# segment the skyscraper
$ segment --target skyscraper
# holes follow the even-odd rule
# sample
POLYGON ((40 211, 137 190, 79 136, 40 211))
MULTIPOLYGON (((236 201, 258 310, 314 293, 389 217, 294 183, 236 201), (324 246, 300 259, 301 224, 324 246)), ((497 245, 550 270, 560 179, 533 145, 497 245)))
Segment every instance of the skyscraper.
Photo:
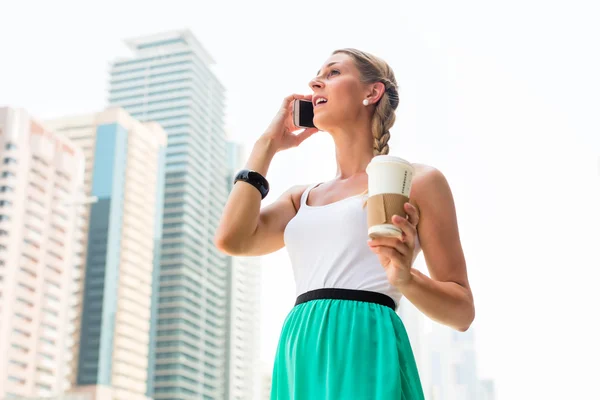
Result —
POLYGON ((429 348, 424 340, 425 334, 425 315, 419 310, 404 297, 402 297, 397 312, 401 319, 409 337, 410 342, 417 365, 422 386, 425 391, 430 385, 430 355, 429 348))
POLYGON ((486 379, 484 380, 480 380, 479 383, 479 391, 478 400, 496 400, 495 385, 493 380, 486 379))
MULTIPOLYGON (((260 329, 260 304, 261 266, 259 257, 231 257, 231 301, 230 306, 229 363, 228 367, 229 385, 228 396, 229 400, 252 400, 256 380, 260 378, 260 370, 258 362, 260 341, 259 335, 260 329)), ((243 166, 242 147, 235 143, 229 142, 228 147, 230 173, 228 180, 231 190, 233 186, 233 178, 238 169, 243 166)))
POLYGON ((228 171, 224 119, 225 89, 210 68, 214 61, 189 30, 155 34, 125 41, 132 52, 132 57, 113 61, 110 73, 109 103, 123 107, 139 120, 159 122, 168 134, 164 201, 163 240, 160 279, 157 338, 155 356, 155 381, 153 397, 158 400, 171 399, 224 399, 228 387, 227 376, 228 308, 230 282, 228 258, 216 250, 212 241, 228 192, 227 175, 228 171))
POLYGON ((273 367, 272 363, 268 364, 262 364, 262 368, 260 368, 259 373, 260 375, 259 380, 257 400, 270 400, 271 396, 270 397, 272 386, 272 375, 273 367))
POLYGON ((153 308, 157 301, 156 277, 161 228, 166 138, 164 130, 157 123, 140 123, 120 108, 111 108, 99 113, 64 118, 48 122, 56 131, 68 137, 82 148, 86 156, 85 189, 87 194, 99 198, 91 207, 89 218, 82 310, 79 333, 76 385, 109 388, 110 400, 146 400, 152 386, 150 357, 153 351, 153 330, 155 323, 153 308))
POLYGON ((480 389, 476 364, 476 353, 474 341, 473 328, 465 332, 459 332, 445 326, 435 323, 429 338, 432 360, 431 365, 432 371, 431 386, 426 394, 430 396, 431 400, 480 400, 478 393, 480 389))
POLYGON ((30 117, 24 109, 0 108, 0 355, 0 399, 19 396, 53 396, 61 393, 67 388, 69 316, 68 311, 72 299, 74 266, 80 264, 80 245, 76 240, 78 209, 73 203, 80 200, 83 182, 84 158, 82 151, 69 140, 54 133, 30 117))

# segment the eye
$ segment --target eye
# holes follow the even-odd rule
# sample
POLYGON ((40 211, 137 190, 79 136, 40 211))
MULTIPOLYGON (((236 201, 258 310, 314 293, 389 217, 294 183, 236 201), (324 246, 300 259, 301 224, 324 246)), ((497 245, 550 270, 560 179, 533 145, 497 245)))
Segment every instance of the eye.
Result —
POLYGON ((335 75, 339 75, 340 73, 340 71, 336 69, 333 69, 329 72, 328 77, 329 77, 335 74, 335 75))

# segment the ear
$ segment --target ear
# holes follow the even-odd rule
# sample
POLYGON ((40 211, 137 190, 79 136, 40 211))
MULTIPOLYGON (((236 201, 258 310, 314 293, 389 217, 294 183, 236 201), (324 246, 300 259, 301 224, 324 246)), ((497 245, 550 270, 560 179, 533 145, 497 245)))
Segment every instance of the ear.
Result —
POLYGON ((368 99, 370 104, 377 104, 377 103, 381 98, 385 92, 385 85, 381 82, 378 82, 371 84, 368 86, 368 90, 367 94, 366 99, 368 99))

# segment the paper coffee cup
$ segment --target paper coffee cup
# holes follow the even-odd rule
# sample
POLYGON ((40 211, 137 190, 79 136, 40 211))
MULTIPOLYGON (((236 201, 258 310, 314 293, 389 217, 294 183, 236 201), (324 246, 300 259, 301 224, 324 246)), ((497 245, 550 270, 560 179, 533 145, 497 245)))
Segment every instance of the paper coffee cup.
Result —
POLYGON ((398 236, 402 234, 401 230, 392 223, 393 214, 405 217, 404 204, 409 201, 414 168, 409 162, 401 158, 388 155, 381 155, 374 157, 367 167, 366 171, 368 176, 368 191, 367 210, 368 232, 369 237, 374 238, 380 236, 398 236))

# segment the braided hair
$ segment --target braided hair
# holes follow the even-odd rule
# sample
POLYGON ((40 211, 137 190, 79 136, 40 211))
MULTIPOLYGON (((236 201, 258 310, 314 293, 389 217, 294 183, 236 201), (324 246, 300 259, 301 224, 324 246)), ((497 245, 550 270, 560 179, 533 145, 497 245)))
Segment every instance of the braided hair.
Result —
POLYGON ((384 84, 385 88, 384 93, 375 106, 375 111, 372 122, 373 146, 373 156, 389 154, 389 148, 390 130, 396 120, 395 111, 399 104, 399 99, 398 86, 392 69, 385 61, 373 55, 356 49, 347 48, 345 49, 336 50, 333 54, 341 53, 346 54, 352 57, 364 83, 373 83, 380 82, 384 84))

